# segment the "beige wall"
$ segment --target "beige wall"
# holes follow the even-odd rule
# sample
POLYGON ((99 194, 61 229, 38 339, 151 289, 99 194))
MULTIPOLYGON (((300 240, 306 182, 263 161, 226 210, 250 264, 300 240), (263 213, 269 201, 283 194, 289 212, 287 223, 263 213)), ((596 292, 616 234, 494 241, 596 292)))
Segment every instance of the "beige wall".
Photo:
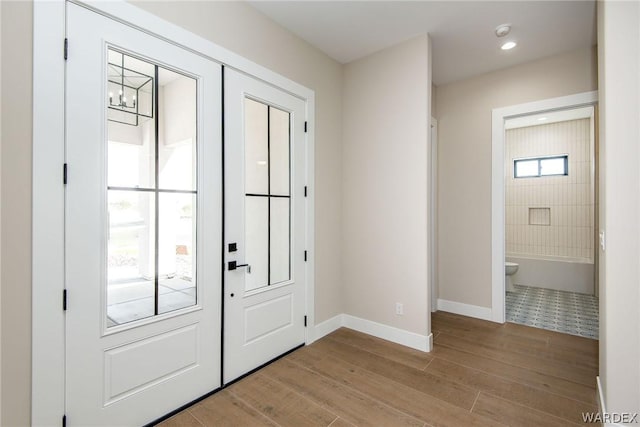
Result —
POLYGON ((421 36, 387 49, 345 66, 343 93, 343 225, 343 275, 346 304, 345 313, 424 335, 428 334, 427 255, 427 169, 428 119, 430 115, 429 40, 427 36, 421 36), (404 316, 395 315, 395 302, 404 304, 404 316))
POLYGON ((591 143, 591 122, 589 118, 507 130, 505 136, 505 248, 507 257, 529 257, 594 263, 594 200, 591 170, 592 166, 591 143), (525 178, 514 178, 514 159, 568 154, 568 175, 525 178), (535 217, 535 208, 543 208, 548 224, 540 224, 535 217))
POLYGON ((640 174, 637 167, 640 162, 640 57, 640 2, 603 1, 598 3, 599 31, 600 158, 601 169, 600 192, 600 223, 606 234, 606 250, 600 252, 600 377, 603 385, 606 408, 608 412, 640 412, 640 286, 640 229, 638 219, 640 215, 640 174))
POLYGON ((30 264, 31 246, 31 137, 32 119, 31 115, 32 83, 32 4, 25 2, 1 2, 2 14, 2 122, 1 205, 2 253, 1 279, 2 289, 1 325, 2 345, 1 351, 2 371, 1 385, 2 403, 2 417, 0 424, 4 426, 24 425, 28 424, 30 409, 30 386, 31 368, 30 364, 31 310, 31 268, 30 264))
POLYGON ((486 307, 491 305, 491 109, 549 98, 595 90, 597 86, 596 58, 595 49, 581 49, 445 85, 436 88, 436 104, 438 124, 438 213, 439 223, 438 268, 439 298, 446 300, 486 307))
MULTIPOLYGON (((341 189, 341 167, 342 66, 247 5, 239 2, 142 2, 137 5, 314 90, 316 94, 316 148, 315 157, 316 179, 315 193, 316 203, 316 323, 343 312, 340 241, 341 189)), ((2 236, 1 307, 2 363, 1 396, 2 417, 0 424, 4 426, 28 425, 30 418, 31 308, 31 201, 32 108, 32 4, 28 2, 0 2, 2 9, 2 127, 1 216, 2 236)))

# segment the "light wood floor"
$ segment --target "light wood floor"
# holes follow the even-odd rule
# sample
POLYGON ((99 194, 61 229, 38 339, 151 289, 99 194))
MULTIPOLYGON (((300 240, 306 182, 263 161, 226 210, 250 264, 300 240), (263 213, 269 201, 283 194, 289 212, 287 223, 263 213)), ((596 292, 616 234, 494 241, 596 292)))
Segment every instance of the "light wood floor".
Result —
POLYGON ((446 313, 438 312, 433 314, 434 351, 424 353, 343 328, 306 347, 302 348, 165 421, 161 426, 218 426, 227 425, 334 426, 364 425, 387 426, 569 426, 582 423, 581 412, 597 412, 595 385, 598 362, 598 343, 593 340, 509 323, 502 325, 446 313))

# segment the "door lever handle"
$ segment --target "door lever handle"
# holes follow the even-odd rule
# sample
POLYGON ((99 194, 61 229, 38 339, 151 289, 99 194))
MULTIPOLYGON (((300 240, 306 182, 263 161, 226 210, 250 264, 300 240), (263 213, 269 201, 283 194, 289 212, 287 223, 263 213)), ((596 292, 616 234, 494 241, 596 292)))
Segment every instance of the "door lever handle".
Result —
POLYGON ((237 262, 235 261, 229 261, 228 264, 228 270, 231 271, 241 267, 246 267, 247 269, 247 273, 251 274, 251 266, 248 264, 237 264, 237 262))

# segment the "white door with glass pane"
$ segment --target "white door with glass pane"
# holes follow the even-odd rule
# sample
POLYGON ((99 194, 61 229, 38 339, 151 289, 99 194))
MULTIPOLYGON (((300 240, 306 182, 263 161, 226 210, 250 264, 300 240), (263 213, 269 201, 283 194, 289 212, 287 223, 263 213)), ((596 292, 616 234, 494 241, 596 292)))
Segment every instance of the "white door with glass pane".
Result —
POLYGON ((305 342, 305 302, 305 209, 306 143, 304 130, 305 102, 281 90, 233 70, 224 69, 225 110, 225 261, 223 382, 227 383, 305 342))
POLYGON ((66 147, 67 175, 65 217, 65 249, 67 304, 66 319, 66 420, 69 425, 140 425, 148 423, 197 398, 221 385, 221 270, 222 208, 221 107, 221 67, 209 60, 69 2, 67 23, 70 52, 67 64, 66 121, 67 132, 66 147))

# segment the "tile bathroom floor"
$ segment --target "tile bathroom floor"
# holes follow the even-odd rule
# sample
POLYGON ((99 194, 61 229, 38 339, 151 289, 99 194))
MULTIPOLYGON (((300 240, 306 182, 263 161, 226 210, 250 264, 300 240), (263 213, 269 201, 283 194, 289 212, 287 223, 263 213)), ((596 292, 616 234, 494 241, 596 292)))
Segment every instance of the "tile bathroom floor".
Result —
POLYGON ((515 285, 516 292, 506 292, 506 321, 510 322, 589 338, 598 340, 598 298, 591 295, 527 286, 515 285))

